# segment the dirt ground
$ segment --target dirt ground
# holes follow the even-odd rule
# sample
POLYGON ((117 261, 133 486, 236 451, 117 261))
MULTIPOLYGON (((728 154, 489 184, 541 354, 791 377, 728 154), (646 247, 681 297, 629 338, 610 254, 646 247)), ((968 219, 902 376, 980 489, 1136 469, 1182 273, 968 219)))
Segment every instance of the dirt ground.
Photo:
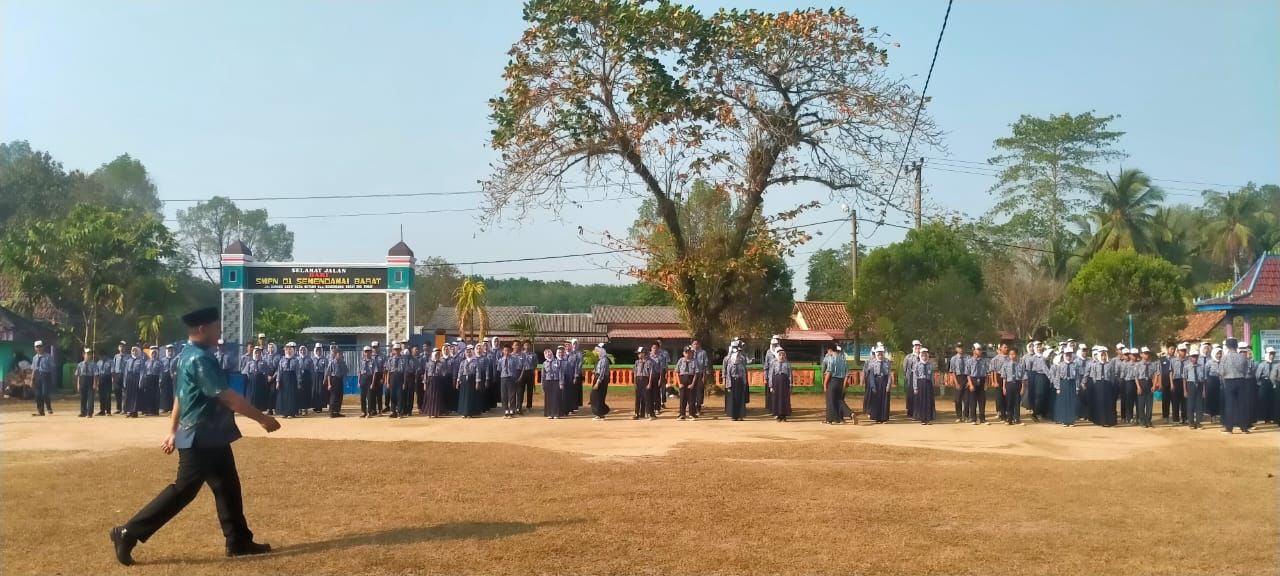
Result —
POLYGON ((1280 565, 1277 513, 1280 432, 1270 425, 1250 436, 1226 436, 1207 430, 939 424, 926 427, 898 420, 885 425, 823 426, 817 396, 796 396, 797 419, 781 424, 754 413, 753 420, 654 421, 521 418, 367 420, 318 417, 291 420, 269 438, 249 420, 238 420, 247 438, 235 444, 251 528, 279 552, 253 559, 224 560, 211 496, 205 491, 182 515, 134 553, 140 564, 127 570, 113 563, 106 530, 126 519, 172 479, 177 458, 159 453, 167 419, 77 418, 67 402, 52 417, 31 418, 26 403, 0 406, 0 574, 144 573, 149 574, 741 574, 1276 574, 1280 565))

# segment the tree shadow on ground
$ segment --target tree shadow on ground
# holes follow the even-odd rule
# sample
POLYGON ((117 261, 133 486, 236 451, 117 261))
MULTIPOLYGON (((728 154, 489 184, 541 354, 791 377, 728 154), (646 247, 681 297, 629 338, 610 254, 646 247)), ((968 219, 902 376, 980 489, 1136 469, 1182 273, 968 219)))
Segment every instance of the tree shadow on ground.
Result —
MULTIPOLYGON (((270 554, 240 559, 241 561, 257 559, 268 560, 276 558, 326 552, 339 552, 345 549, 363 546, 390 546, 449 540, 494 540, 532 533, 541 528, 566 526, 582 523, 584 519, 571 519, 529 523, 525 522, 453 522, 428 526, 406 527, 361 534, 352 534, 321 541, 285 545, 274 549, 270 554)), ((147 564, 207 564, 226 561, 222 558, 194 559, 181 559, 163 560, 147 564)))

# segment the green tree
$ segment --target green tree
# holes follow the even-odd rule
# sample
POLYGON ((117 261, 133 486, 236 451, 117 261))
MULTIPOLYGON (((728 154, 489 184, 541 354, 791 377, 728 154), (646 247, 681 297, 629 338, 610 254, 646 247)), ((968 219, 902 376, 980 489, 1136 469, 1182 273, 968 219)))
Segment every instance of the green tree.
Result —
MULTIPOLYGON (((995 216, 1007 218, 1006 226, 1019 241, 1038 241, 1049 247, 1059 246, 1067 232, 1073 216, 1079 215, 1084 206, 1080 196, 1088 185, 1101 176, 1093 168, 1103 162, 1124 158, 1125 154, 1113 147, 1124 133, 1108 129, 1115 116, 1095 116, 1091 111, 1076 115, 1066 113, 1042 118, 1024 115, 1011 125, 1012 135, 995 140, 996 155, 989 159, 989 163, 1000 168, 998 180, 991 190, 999 197, 991 213, 995 216)), ((1065 260, 1059 260, 1056 267, 1065 268, 1065 260)))
POLYGON ((159 313, 139 318, 137 322, 139 342, 153 342, 157 347, 160 343, 161 335, 165 320, 164 316, 159 313))
POLYGON ((294 310, 286 310, 274 307, 260 307, 255 314, 254 326, 257 330, 267 335, 269 341, 281 343, 300 340, 304 329, 310 326, 310 320, 306 315, 294 310))
POLYGON ((1164 191, 1150 184, 1150 178, 1139 169, 1121 170, 1115 179, 1109 174, 1103 179, 1096 180, 1090 189, 1097 206, 1088 215, 1093 224, 1092 236, 1088 247, 1090 254, 1105 250, 1117 250, 1128 249, 1143 253, 1156 253, 1161 233, 1155 219, 1155 212, 1164 198, 1164 191))
POLYGON ((900 298, 912 304, 898 308, 892 322, 894 336, 886 336, 889 341, 907 350, 912 339, 928 340, 935 350, 948 350, 954 342, 991 342, 993 335, 990 299, 957 269, 947 269, 941 276, 907 287, 900 298))
MULTIPOLYGON (((808 289, 805 300, 848 302, 852 297, 852 279, 849 260, 851 245, 846 243, 837 249, 820 249, 810 255, 808 261, 807 279, 808 289)), ((866 255, 865 250, 860 248, 858 257, 863 260, 866 255)))
POLYGON ((100 167, 92 173, 91 179, 102 187, 106 201, 110 205, 123 209, 134 210, 160 217, 162 204, 157 194, 157 190, 143 163, 127 154, 123 154, 112 161, 100 167))
POLYGON ((59 213, 68 194, 68 179, 63 167, 46 152, 32 150, 26 140, 0 144, 0 231, 9 229, 15 226, 26 226, 34 220, 50 218, 59 213))
POLYGON ((496 306, 511 305, 533 305, 539 312, 554 313, 588 313, 593 305, 623 305, 629 302, 635 289, 635 285, 575 284, 562 280, 550 281, 517 277, 513 278, 484 278, 488 304, 496 306))
POLYGON ((850 306, 850 312, 860 339, 875 337, 900 350, 909 349, 911 339, 936 338, 953 332, 937 332, 931 326, 950 329, 960 326, 968 339, 988 335, 991 331, 989 312, 991 304, 986 290, 980 261, 962 236, 943 224, 934 223, 909 231, 903 241, 871 251, 860 264, 856 296, 850 306), (939 295, 938 285, 965 297, 963 303, 946 300, 968 310, 946 309, 921 301, 919 297, 939 295), (963 290, 957 286, 962 283, 969 287, 963 290), (956 318, 942 318, 950 313, 956 318))
MULTIPOLYGON (((631 245, 606 234, 606 242, 632 248, 646 263, 633 269, 639 280, 668 290, 693 336, 709 343, 721 316, 737 301, 736 288, 763 275, 766 254, 776 256, 807 237, 802 233, 770 233, 766 225, 791 218, 810 205, 795 206, 764 219, 760 212, 766 193, 797 183, 816 183, 861 205, 881 206, 893 201, 886 188, 896 169, 921 99, 904 81, 886 73, 888 38, 841 9, 782 12, 722 11, 710 16, 674 2, 636 2, 629 0, 528 0, 523 11, 528 27, 512 48, 502 94, 491 101, 492 145, 501 155, 485 185, 491 214, 509 210, 523 216, 531 206, 559 207, 567 200, 565 181, 608 182, 635 178, 654 207, 653 225, 664 227, 670 246, 631 245), (680 195, 690 182, 713 175, 720 189, 736 198, 724 248, 711 261, 679 214, 680 195)), ((915 142, 936 142, 937 130, 926 115, 917 126, 915 142)))
POLYGON ((520 340, 524 340, 532 342, 535 341, 538 335, 536 325, 532 318, 528 316, 523 316, 510 324, 509 327, 516 335, 520 340))
POLYGON ((1239 279, 1242 269, 1247 268, 1257 256, 1263 236, 1269 235, 1269 229, 1275 225, 1276 220, 1269 208, 1267 199, 1251 184, 1230 194, 1206 189, 1202 196, 1209 215, 1204 230, 1204 240, 1210 256, 1218 263, 1230 268, 1234 279, 1239 279))
POLYGON ((459 323, 459 335, 465 339, 471 334, 473 329, 477 331, 480 338, 484 340, 488 326, 488 317, 486 299, 486 287, 483 281, 472 278, 466 278, 454 292, 455 310, 459 323))
POLYGON ((1067 286, 1061 315, 1069 324, 1060 328, 1083 336, 1088 340, 1108 342, 1127 334, 1129 314, 1133 315, 1134 341, 1153 343, 1169 337, 1185 325, 1186 305, 1183 272, 1174 265, 1155 256, 1140 254, 1130 251, 1100 252, 1086 263, 1067 286))
POLYGON ((40 298, 47 298, 57 307, 71 316, 79 318, 83 333, 75 336, 82 344, 92 347, 96 342, 99 320, 103 312, 123 313, 126 295, 142 284, 155 283, 172 290, 172 281, 164 262, 176 253, 176 242, 158 219, 150 216, 138 218, 133 213, 82 203, 64 218, 53 220, 38 220, 7 230, 0 242, 0 271, 17 289, 19 304, 29 306, 40 298))
POLYGON ((293 233, 283 224, 269 224, 266 209, 242 210, 226 197, 215 196, 209 200, 199 203, 189 209, 177 211, 178 233, 184 247, 196 265, 210 282, 216 282, 214 271, 218 271, 221 251, 233 241, 240 240, 250 247, 258 261, 288 261, 292 259, 293 233))
POLYGON ((445 259, 435 256, 430 256, 418 263, 414 281, 414 290, 416 299, 415 312, 415 324, 426 325, 438 307, 442 305, 453 306, 455 292, 462 283, 463 279, 457 267, 449 263, 445 259))

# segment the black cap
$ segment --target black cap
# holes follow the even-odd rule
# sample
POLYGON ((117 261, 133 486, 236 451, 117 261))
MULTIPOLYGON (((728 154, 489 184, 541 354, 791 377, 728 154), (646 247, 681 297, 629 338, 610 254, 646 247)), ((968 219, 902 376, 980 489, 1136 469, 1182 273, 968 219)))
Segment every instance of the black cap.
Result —
POLYGON ((1236 338, 1227 338, 1224 343, 1225 349, 1231 351, 1236 351, 1239 343, 1236 338))
POLYGON ((183 323, 187 326, 193 328, 213 323, 219 321, 219 309, 215 307, 208 307, 189 312, 181 317, 183 323))

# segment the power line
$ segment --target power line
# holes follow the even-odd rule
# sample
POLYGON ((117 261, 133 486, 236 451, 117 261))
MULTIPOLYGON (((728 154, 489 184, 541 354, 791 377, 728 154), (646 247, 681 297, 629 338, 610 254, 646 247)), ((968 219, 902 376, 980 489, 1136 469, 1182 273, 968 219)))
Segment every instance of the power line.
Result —
MULTIPOLYGON (((925 157, 934 161, 954 164, 967 169, 976 169, 981 168, 999 172, 1001 168, 1009 166, 1006 164, 994 164, 984 161, 967 160, 954 158, 925 157), (963 165, 973 165, 971 166, 961 166, 963 165)), ((1150 180, 1158 182, 1170 182, 1178 184, 1183 184, 1207 186, 1234 189, 1243 188, 1243 185, 1219 183, 1191 180, 1186 180, 1166 178, 1158 178, 1150 175, 1150 180)), ((1194 189, 1178 188, 1183 190, 1198 191, 1194 189)))
MULTIPOLYGON (((931 167, 932 170, 961 174, 989 177, 994 178, 1000 175, 997 173, 992 173, 977 171, 971 171, 977 169, 959 169, 949 166, 938 167, 936 164, 931 167)), ((1201 196, 1193 189, 1178 187, 1158 186, 1167 196, 1174 196, 1196 198, 1201 196)))
MULTIPOLYGON (((889 191, 888 198, 892 198, 909 154, 912 140, 917 127, 940 49, 941 42, 944 36, 952 6, 953 0, 948 0, 947 6, 944 17, 932 56, 931 61, 908 135, 903 151, 903 156, 896 171, 895 176, 889 191)), ((831 233, 817 249, 823 249, 827 243, 843 229, 844 223, 831 233)))
MULTIPOLYGON (((479 207, 471 208, 436 209, 424 210, 403 210, 380 212, 315 214, 300 215, 268 216, 268 220, 313 219, 346 218, 357 217, 413 215, 444 213, 477 212, 485 210, 479 207)), ((590 199, 582 200, 567 200, 571 204, 586 204, 604 202, 613 202, 632 199, 628 197, 590 199)), ((165 219, 165 222, 176 223, 177 219, 165 219)))

